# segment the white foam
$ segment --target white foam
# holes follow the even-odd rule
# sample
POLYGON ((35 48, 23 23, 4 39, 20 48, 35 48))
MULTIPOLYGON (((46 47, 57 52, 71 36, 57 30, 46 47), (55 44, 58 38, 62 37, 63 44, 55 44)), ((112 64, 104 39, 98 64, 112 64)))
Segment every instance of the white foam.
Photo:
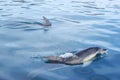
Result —
POLYGON ((71 53, 66 53, 59 56, 60 57, 64 58, 71 57, 75 54, 71 53))

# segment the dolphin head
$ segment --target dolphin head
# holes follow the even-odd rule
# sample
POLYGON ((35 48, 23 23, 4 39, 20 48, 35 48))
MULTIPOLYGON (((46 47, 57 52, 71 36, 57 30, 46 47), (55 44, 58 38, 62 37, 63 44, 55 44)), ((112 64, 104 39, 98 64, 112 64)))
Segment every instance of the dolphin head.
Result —
POLYGON ((96 49, 98 54, 107 54, 108 50, 107 49, 98 47, 97 49, 96 49))

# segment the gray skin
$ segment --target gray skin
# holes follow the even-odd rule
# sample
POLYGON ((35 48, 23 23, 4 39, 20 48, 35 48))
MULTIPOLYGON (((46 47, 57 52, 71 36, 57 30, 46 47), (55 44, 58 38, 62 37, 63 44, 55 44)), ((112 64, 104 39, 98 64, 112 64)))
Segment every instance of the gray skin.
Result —
POLYGON ((49 18, 48 20, 44 15, 43 17, 43 21, 45 22, 39 24, 42 26, 47 27, 52 25, 50 21, 49 22, 49 18))
POLYGON ((58 56, 50 56, 44 57, 45 61, 46 59, 48 63, 61 63, 70 65, 81 64, 94 59, 98 54, 102 54, 107 53, 107 49, 103 49, 99 47, 91 47, 89 48, 88 48, 84 50, 78 52, 72 56, 67 58, 63 58, 58 56))

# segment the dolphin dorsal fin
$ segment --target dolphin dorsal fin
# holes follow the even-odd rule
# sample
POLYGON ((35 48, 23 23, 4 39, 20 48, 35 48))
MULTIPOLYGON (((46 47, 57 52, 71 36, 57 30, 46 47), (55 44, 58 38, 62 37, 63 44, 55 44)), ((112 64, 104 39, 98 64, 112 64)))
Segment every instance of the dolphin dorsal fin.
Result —
POLYGON ((42 25, 45 26, 51 26, 51 21, 50 23, 49 19, 47 19, 44 15, 43 18, 44 21, 42 25))

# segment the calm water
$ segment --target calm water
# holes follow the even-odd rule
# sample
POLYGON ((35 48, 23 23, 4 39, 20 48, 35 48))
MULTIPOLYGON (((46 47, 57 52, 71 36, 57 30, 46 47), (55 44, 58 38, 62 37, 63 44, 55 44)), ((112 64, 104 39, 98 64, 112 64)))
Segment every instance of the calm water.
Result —
POLYGON ((21 0, 0 0, 0 80, 119 80, 120 78, 120 41, 120 0, 25 0, 27 1, 21 0), (41 58, 43 56, 53 55, 57 55, 65 52, 84 49, 93 46, 98 46, 109 49, 109 55, 102 59, 96 61, 86 67, 81 67, 81 65, 71 66, 60 64, 48 64, 43 62, 41 58), (52 26, 48 30, 44 30, 42 26, 35 23, 42 22, 42 16, 46 16, 52 22, 52 26))

